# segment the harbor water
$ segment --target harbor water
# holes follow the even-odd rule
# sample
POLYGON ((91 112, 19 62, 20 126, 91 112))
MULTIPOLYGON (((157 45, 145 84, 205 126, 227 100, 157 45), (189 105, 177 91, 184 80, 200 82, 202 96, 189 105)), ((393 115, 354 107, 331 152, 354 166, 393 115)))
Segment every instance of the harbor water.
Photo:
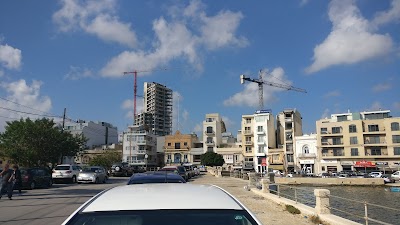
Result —
MULTIPOLYGON (((298 202, 315 208, 315 202, 314 189, 326 189, 330 190, 330 199, 331 213, 350 220, 365 224, 365 201, 367 206, 368 218, 378 220, 386 223, 400 225, 400 192, 396 192, 396 190, 386 186, 373 187, 371 186, 327 186, 294 186, 280 185, 280 196, 294 200, 296 195, 298 202)), ((368 220, 368 224, 380 224, 368 220)))

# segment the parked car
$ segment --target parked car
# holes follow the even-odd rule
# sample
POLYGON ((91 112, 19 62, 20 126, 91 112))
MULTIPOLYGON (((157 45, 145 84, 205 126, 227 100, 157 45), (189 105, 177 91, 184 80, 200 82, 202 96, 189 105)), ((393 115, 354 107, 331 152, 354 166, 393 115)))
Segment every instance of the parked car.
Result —
POLYGON ((201 172, 207 172, 207 168, 204 166, 203 165, 199 166, 200 173, 201 172))
POLYGON ((105 183, 108 178, 107 175, 106 171, 103 167, 99 166, 89 166, 91 167, 86 167, 82 169, 82 170, 79 174, 77 180, 78 183, 105 183))
POLYGON ((192 164, 183 164, 183 167, 184 165, 186 171, 188 172, 189 178, 189 179, 197 175, 196 174, 196 173, 192 164))
POLYGON ((65 181, 65 180, 75 183, 77 182, 77 178, 81 169, 82 169, 80 166, 67 164, 62 164, 57 166, 53 169, 52 178, 55 183, 56 183, 59 181, 65 181))
POLYGON ((386 184, 387 183, 395 183, 395 180, 394 179, 389 177, 388 175, 382 175, 382 177, 380 177, 384 179, 384 183, 386 184))
POLYGON ((398 171, 394 172, 392 175, 391 173, 391 178, 396 181, 400 181, 400 171, 398 171))
POLYGON ((20 168, 21 175, 22 181, 22 188, 34 189, 39 187, 46 188, 53 186, 53 182, 51 173, 49 169, 44 167, 36 167, 34 168, 20 168))
POLYGON ((156 171, 158 172, 153 172, 139 173, 133 174, 127 183, 127 185, 136 184, 157 183, 186 183, 186 181, 183 177, 178 174, 174 173, 170 173, 167 171, 156 171))
POLYGON ((186 180, 184 181, 188 181, 189 179, 189 174, 186 170, 184 166, 166 166, 159 170, 160 171, 173 172, 180 175, 181 176, 186 180))
POLYGON ((381 178, 383 175, 383 173, 381 172, 370 172, 369 175, 374 178, 381 178))
POLYGON ((246 207, 233 196, 224 190, 216 186, 192 184, 143 184, 119 186, 106 190, 98 194, 86 202, 68 217, 62 225, 92 224, 128 224, 149 225, 174 224, 181 225, 190 223, 192 225, 224 224, 243 225, 257 225, 261 223, 246 207), (134 204, 128 200, 134 200, 134 204))
POLYGON ((123 176, 127 177, 132 175, 133 173, 133 168, 128 165, 128 163, 116 163, 112 165, 110 173, 111 176, 123 176))

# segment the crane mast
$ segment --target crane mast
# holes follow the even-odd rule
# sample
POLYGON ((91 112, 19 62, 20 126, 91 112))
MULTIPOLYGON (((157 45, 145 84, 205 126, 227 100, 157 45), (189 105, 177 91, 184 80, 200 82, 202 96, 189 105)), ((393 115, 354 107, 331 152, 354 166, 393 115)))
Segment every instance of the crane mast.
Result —
POLYGON ((251 82, 256 83, 258 84, 259 104, 259 110, 263 110, 264 109, 263 90, 263 86, 266 85, 283 89, 295 91, 300 92, 306 93, 308 92, 304 89, 298 88, 290 85, 277 83, 276 82, 264 81, 262 78, 262 70, 260 70, 258 79, 255 79, 247 77, 244 75, 240 75, 240 78, 241 84, 244 84, 246 80, 247 81, 251 82))

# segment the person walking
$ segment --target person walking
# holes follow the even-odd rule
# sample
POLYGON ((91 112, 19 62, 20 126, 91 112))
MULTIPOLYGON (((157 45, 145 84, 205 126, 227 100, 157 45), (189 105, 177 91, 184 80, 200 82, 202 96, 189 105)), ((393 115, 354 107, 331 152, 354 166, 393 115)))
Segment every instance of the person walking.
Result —
POLYGON ((13 182, 13 186, 12 190, 16 189, 17 191, 18 189, 20 196, 21 194, 22 180, 21 171, 19 169, 18 165, 15 164, 13 167, 13 171, 14 171, 12 176, 9 181, 12 182, 13 182))
POLYGON ((0 193, 0 200, 4 192, 7 192, 8 196, 9 199, 12 200, 13 185, 13 181, 10 182, 10 178, 12 178, 13 172, 14 171, 9 168, 9 164, 7 163, 4 167, 4 169, 0 174, 2 177, 2 183, 0 193))

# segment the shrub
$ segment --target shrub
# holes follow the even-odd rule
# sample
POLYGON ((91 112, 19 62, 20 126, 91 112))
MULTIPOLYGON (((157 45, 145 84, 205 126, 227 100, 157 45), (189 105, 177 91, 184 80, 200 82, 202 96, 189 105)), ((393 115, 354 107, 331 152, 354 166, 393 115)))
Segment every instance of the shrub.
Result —
POLYGON ((291 205, 284 205, 286 206, 286 210, 292 214, 299 214, 301 213, 300 210, 295 207, 291 205))

